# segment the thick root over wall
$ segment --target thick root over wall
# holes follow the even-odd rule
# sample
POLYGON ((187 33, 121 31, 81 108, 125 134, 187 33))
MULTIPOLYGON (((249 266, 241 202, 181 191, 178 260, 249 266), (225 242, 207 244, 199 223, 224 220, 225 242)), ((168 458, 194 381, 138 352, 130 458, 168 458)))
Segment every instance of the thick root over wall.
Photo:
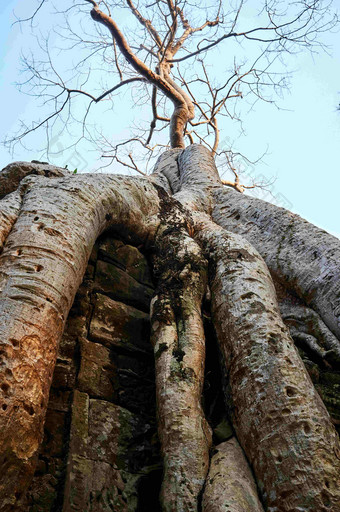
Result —
POLYGON ((49 390, 59 342, 68 312, 80 283, 94 242, 103 231, 111 229, 127 241, 144 247, 152 259, 157 286, 151 310, 152 340, 155 354, 158 422, 164 468, 161 502, 164 511, 228 511, 267 510, 271 512, 340 510, 340 453, 339 440, 326 409, 312 384, 286 327, 282 322, 270 271, 307 306, 317 311, 324 338, 335 361, 339 352, 339 266, 340 242, 323 233, 320 254, 310 249, 316 228, 288 212, 251 198, 223 191, 211 154, 201 146, 191 146, 185 150, 170 151, 161 158, 151 180, 112 176, 68 175, 64 171, 11 165, 3 171, 6 187, 0 194, 0 238, 3 248, 0 261, 1 360, 0 375, 0 511, 20 510, 20 499, 32 477, 41 440, 49 390), (212 316, 223 359, 227 383, 226 398, 237 437, 213 448, 210 428, 205 418, 201 403, 204 374, 205 342, 201 308, 209 281, 212 316), (280 218, 288 220, 286 238, 280 237, 280 218), (293 266, 287 263, 290 250, 293 255, 293 266), (13 176, 13 187, 7 183, 13 176))

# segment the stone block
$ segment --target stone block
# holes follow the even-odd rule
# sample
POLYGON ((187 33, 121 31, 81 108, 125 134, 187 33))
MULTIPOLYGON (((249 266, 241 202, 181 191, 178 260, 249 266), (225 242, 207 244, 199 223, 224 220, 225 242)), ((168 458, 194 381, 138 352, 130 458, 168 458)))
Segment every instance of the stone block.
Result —
POLYGON ((54 371, 52 385, 54 388, 73 389, 75 385, 76 377, 76 370, 75 365, 73 359, 65 358, 58 358, 56 364, 54 371))
POLYGON ((125 244, 121 241, 110 238, 104 238, 99 245, 99 258, 112 263, 124 270, 131 276, 139 282, 148 286, 153 287, 149 266, 146 259, 136 247, 125 244))
POLYGON ((133 512, 137 510, 137 498, 136 483, 140 477, 134 475, 130 475, 120 471, 105 462, 98 462, 75 455, 71 457, 67 475, 64 498, 63 512, 133 512))
POLYGON ((86 457, 87 453, 89 429, 89 396, 85 393, 75 390, 73 395, 71 427, 70 432, 70 436, 69 455, 75 454, 86 457))
POLYGON ((145 463, 144 456, 150 462, 150 439, 154 433, 150 425, 142 418, 114 404, 99 399, 90 399, 86 393, 75 391, 72 412, 71 432, 65 488, 63 512, 77 511, 82 512, 86 511, 97 512, 104 511, 131 512, 137 510, 138 484, 140 477, 141 469, 145 463))
POLYGON ((27 509, 31 512, 50 512, 51 510, 55 510, 55 506, 57 499, 56 479, 51 475, 43 475, 45 476, 34 477, 27 496, 27 509))
POLYGON ((71 407, 71 398, 72 390, 64 390, 57 388, 51 387, 50 391, 48 407, 49 409, 62 412, 69 412, 71 407))
POLYGON ((112 354, 113 360, 116 368, 117 374, 118 404, 134 412, 141 413, 148 415, 155 415, 156 400, 155 395, 155 386, 153 357, 151 353, 150 358, 133 357, 123 354, 112 354))
POLYGON ((136 467, 134 458, 138 451, 138 438, 143 445, 145 435, 150 431, 151 427, 142 418, 119 406, 99 400, 90 400, 89 415, 89 431, 88 456, 93 460, 104 461, 113 466, 126 471, 136 470, 136 467))
POLYGON ((86 393, 91 397, 102 398, 108 400, 112 400, 116 397, 113 383, 115 380, 115 369, 110 360, 110 350, 100 344, 91 342, 83 338, 80 341, 80 347, 81 359, 80 368, 78 376, 78 389, 86 393))
POLYGON ((96 270, 94 285, 94 291, 106 294, 114 299, 133 306, 146 312, 149 312, 150 302, 153 295, 153 291, 150 287, 143 285, 137 281, 126 272, 114 265, 113 264, 98 260, 96 270))
POLYGON ((134 351, 143 350, 141 351, 152 352, 151 344, 149 339, 150 335, 150 327, 149 316, 135 308, 109 298, 100 294, 96 294, 95 305, 89 331, 90 338, 103 344, 109 347, 118 347, 134 351))
POLYGON ((70 359, 74 357, 75 352, 77 344, 77 336, 72 334, 66 329, 65 330, 59 344, 58 352, 58 356, 62 358, 68 358, 70 359))
POLYGON ((155 427, 144 418, 112 403, 97 399, 89 399, 89 395, 75 390, 72 411, 69 456, 76 455, 93 460, 105 462, 116 468, 131 472, 135 472, 145 465, 145 460, 150 460, 150 456, 153 452, 152 437, 155 432, 155 427))

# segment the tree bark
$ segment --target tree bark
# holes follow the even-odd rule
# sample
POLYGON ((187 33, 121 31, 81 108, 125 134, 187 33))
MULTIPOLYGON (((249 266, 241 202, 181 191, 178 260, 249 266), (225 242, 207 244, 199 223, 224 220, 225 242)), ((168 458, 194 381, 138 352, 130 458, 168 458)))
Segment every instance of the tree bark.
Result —
POLYGON ((154 272, 158 284, 151 311, 152 340, 155 353, 157 408, 159 421, 159 433, 164 464, 164 473, 161 497, 164 512, 184 510, 193 512, 198 510, 199 497, 203 488, 209 465, 209 451, 211 444, 211 432, 203 412, 201 402, 204 376, 205 340, 201 309, 207 281, 207 263, 200 248, 187 233, 187 216, 182 214, 178 203, 170 198, 162 190, 160 216, 162 221, 155 239, 156 255, 154 259, 154 272))
POLYGON ((227 229, 243 236, 258 249, 274 276, 305 301, 310 306, 318 312, 322 319, 335 335, 340 339, 340 243, 338 239, 309 223, 297 215, 286 210, 261 200, 240 194, 230 189, 216 190, 214 197, 214 210, 212 216, 215 222, 227 229))
POLYGON ((211 460, 209 472, 203 498, 203 510, 206 512, 236 512, 263 512, 264 510, 259 499, 255 482, 247 461, 235 437, 233 437, 227 441, 222 443, 215 447, 211 460))
POLYGON ((255 249, 241 237, 202 222, 200 236, 209 254, 212 268, 210 283, 212 298, 212 314, 217 336, 224 358, 230 388, 229 395, 231 415, 236 433, 254 471, 266 510, 287 512, 293 510, 313 511, 331 507, 335 510, 340 506, 340 491, 339 486, 340 462, 338 457, 340 452, 339 440, 326 409, 315 389, 281 318, 276 298, 275 289, 265 263, 255 249))

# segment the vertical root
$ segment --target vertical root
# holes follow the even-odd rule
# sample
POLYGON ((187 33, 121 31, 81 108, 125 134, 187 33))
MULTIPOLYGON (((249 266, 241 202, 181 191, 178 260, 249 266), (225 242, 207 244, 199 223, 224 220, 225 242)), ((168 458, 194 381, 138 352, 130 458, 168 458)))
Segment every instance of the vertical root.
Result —
POLYGON ((13 226, 17 219, 19 212, 21 204, 21 197, 20 193, 16 191, 10 194, 0 201, 0 254, 2 250, 5 242, 13 226))
POLYGON ((338 510, 340 505, 340 492, 338 481, 340 468, 339 453, 339 439, 328 414, 308 375, 280 316, 274 287, 265 264, 255 249, 239 236, 229 233, 206 221, 197 228, 199 238, 209 253, 211 266, 212 313, 218 340, 223 353, 230 386, 230 398, 233 424, 239 440, 253 468, 265 507, 271 511, 290 512, 294 510, 314 511, 323 510, 325 506, 333 510, 338 510))
POLYGON ((164 464, 164 474, 161 495, 162 509, 167 512, 197 511, 199 497, 203 487, 209 464, 209 450, 211 443, 211 433, 202 409, 201 398, 204 375, 205 341, 201 311, 201 304, 206 285, 206 263, 197 244, 186 234, 184 222, 171 212, 156 239, 157 254, 155 258, 155 269, 158 280, 157 292, 152 302, 151 319, 153 344, 155 356, 157 407, 159 422, 159 433, 164 464))

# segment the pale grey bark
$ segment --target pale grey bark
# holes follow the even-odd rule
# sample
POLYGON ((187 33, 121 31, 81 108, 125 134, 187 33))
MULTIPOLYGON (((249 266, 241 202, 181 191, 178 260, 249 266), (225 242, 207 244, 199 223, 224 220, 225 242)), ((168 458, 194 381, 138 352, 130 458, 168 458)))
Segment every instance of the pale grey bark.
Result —
POLYGON ((297 215, 267 202, 238 193, 230 189, 215 190, 213 217, 214 221, 229 230, 242 235, 257 248, 273 274, 300 297, 309 305, 318 312, 322 319, 335 335, 340 339, 340 241, 336 238, 306 221, 297 215))
POLYGON ((258 496, 257 487, 247 461, 240 446, 235 437, 233 437, 227 441, 222 443, 215 447, 211 459, 210 466, 203 497, 202 507, 204 512, 264 512, 264 510, 258 496))
POLYGON ((207 280, 207 263, 199 246, 187 233, 188 218, 180 210, 176 201, 164 197, 163 191, 160 212, 161 223, 155 239, 154 275, 157 279, 156 295, 152 301, 151 314, 152 341, 155 355, 157 409, 159 423, 158 427, 164 466, 164 471, 161 495, 162 511, 167 512, 197 512, 199 497, 204 485, 209 466, 209 451, 211 444, 211 430, 204 416, 201 400, 204 379, 205 339, 201 310, 203 297, 205 293, 207 280))
POLYGON ((302 304, 295 304, 287 300, 280 303, 281 316, 290 330, 292 337, 298 337, 306 342, 311 352, 315 352, 322 359, 336 365, 336 367, 340 367, 340 352, 339 341, 328 328, 317 313, 312 309, 307 307, 302 304))
POLYGON ((212 219, 227 230, 243 235, 258 250, 273 274, 300 297, 317 312, 339 340, 340 333, 340 241, 336 238, 306 221, 297 215, 269 203, 240 193, 228 187, 222 187, 212 155, 205 146, 191 145, 186 149, 174 154, 169 152, 163 157, 173 161, 174 166, 177 161, 178 170, 173 180, 172 173, 162 171, 161 167, 156 166, 155 176, 162 172, 168 178, 170 189, 175 193, 181 191, 176 197, 190 208, 212 214, 212 219))
POLYGON ((276 298, 276 292, 266 265, 256 250, 241 236, 230 233, 210 222, 201 220, 197 215, 196 235, 205 248, 212 266, 210 282, 213 320, 219 344, 224 356, 225 370, 228 378, 230 407, 234 426, 239 441, 253 468, 266 510, 270 512, 289 512, 293 510, 316 511, 328 507, 338 511, 340 505, 340 490, 339 486, 340 462, 339 458, 340 448, 339 439, 326 409, 314 387, 281 318, 276 298))
MULTIPOLYGON (((160 288, 154 301, 153 326, 157 369, 160 428, 166 472, 163 494, 163 510, 195 509, 207 470, 210 435, 200 405, 204 363, 204 340, 200 308, 205 280, 203 266, 198 273, 197 264, 203 255, 192 237, 201 245, 210 263, 213 319, 225 360, 226 373, 229 380, 233 422, 239 441, 251 464, 268 511, 318 510, 339 508, 339 442, 326 410, 314 389, 280 316, 274 287, 267 267, 255 248, 242 237, 225 230, 224 225, 243 232, 249 238, 254 225, 254 241, 272 266, 271 270, 287 286, 289 263, 281 263, 282 255, 299 258, 301 273, 293 269, 295 291, 308 303, 307 288, 311 303, 328 327, 336 325, 337 293, 335 254, 338 246, 332 241, 314 265, 311 236, 318 232, 295 216, 291 235, 279 238, 280 227, 271 227, 274 242, 266 237, 271 211, 277 222, 292 215, 276 207, 272 210, 236 192, 223 190, 211 154, 203 147, 194 145, 185 150, 172 150, 162 157, 151 180, 109 176, 73 175, 52 180, 42 177, 26 177, 22 182, 19 193, 2 200, 4 250, 0 260, 0 333, 2 354, 0 420, 0 471, 4 475, 0 483, 1 510, 5 511, 19 498, 34 468, 34 459, 40 442, 48 392, 56 356, 56 349, 68 311, 80 282, 94 241, 106 229, 113 227, 126 241, 161 251, 159 277, 160 288), (171 247, 175 264, 174 281, 168 280, 169 258, 167 247, 171 247), (179 475, 184 471, 186 482, 197 479, 193 488, 179 485, 179 475), (175 199, 153 186, 152 182, 162 185, 175 199), (300 235, 308 249, 305 253, 296 241, 300 235), (269 253, 276 239, 278 254, 272 258, 269 253), (229 216, 229 201, 234 211, 238 203, 240 212, 229 216), (188 413, 184 406, 192 400, 193 406, 188 413), (185 489, 193 491, 194 498, 185 496, 185 489), (264 213, 257 223, 256 208, 264 213), (326 284, 317 279, 321 271, 326 284), (180 282, 180 292, 172 294, 180 282)), ((323 342, 336 349, 338 341, 320 320, 318 327, 323 342)))
POLYGON ((3 245, 9 234, 18 216, 21 204, 21 195, 19 191, 15 191, 5 197, 4 199, 0 200, 0 254, 2 250, 3 245))
MULTIPOLYGON (((298 510, 313 511, 332 506, 335 510, 340 507, 338 482, 340 469, 339 458, 339 440, 325 407, 313 386, 281 318, 271 277, 265 263, 255 249, 243 238, 231 233, 211 222, 204 212, 212 213, 213 218, 223 224, 228 223, 222 214, 216 215, 223 208, 218 204, 219 196, 224 194, 211 155, 201 147, 193 146, 174 156, 179 166, 175 183, 167 175, 171 189, 177 191, 174 197, 195 213, 194 236, 204 244, 212 266, 210 282, 214 323, 220 345, 223 351, 230 390, 231 407, 234 426, 241 444, 253 468, 267 510, 271 512, 298 510)), ((331 267, 333 253, 326 251, 326 257, 331 267)), ((236 205, 238 196, 243 205, 243 195, 233 192, 236 205)))
POLYGON ((21 180, 29 175, 37 175, 44 176, 49 178, 66 176, 71 173, 66 169, 60 168, 46 163, 34 162, 13 162, 0 171, 0 197, 4 196, 16 190, 21 180))

